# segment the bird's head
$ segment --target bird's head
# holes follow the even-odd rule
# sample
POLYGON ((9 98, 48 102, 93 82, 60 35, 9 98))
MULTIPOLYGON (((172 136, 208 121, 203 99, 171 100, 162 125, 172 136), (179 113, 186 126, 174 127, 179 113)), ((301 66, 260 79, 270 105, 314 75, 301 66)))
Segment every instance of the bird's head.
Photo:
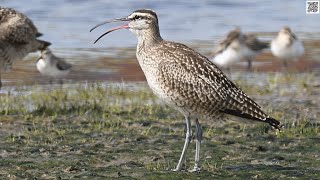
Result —
POLYGON ((50 49, 48 48, 45 49, 40 52, 40 55, 37 60, 38 62, 40 59, 47 60, 45 59, 50 59, 52 57, 52 53, 50 49))
POLYGON ((283 27, 279 32, 279 34, 285 35, 289 35, 293 33, 292 32, 291 29, 287 26, 283 27))
POLYGON ((295 35, 288 26, 283 27, 280 31, 279 30, 278 37, 286 38, 284 39, 290 39, 290 41, 298 38, 295 36, 295 35))
POLYGON ((113 28, 109 30, 100 36, 94 43, 95 43, 104 36, 113 31, 121 29, 128 29, 134 33, 138 36, 144 35, 149 33, 147 32, 156 33, 157 37, 159 34, 158 19, 156 14, 154 11, 147 9, 140 9, 142 10, 137 10, 132 13, 128 16, 123 18, 117 18, 106 21, 97 25, 90 30, 90 32, 96 28, 102 25, 107 23, 120 21, 127 22, 126 24, 113 28))

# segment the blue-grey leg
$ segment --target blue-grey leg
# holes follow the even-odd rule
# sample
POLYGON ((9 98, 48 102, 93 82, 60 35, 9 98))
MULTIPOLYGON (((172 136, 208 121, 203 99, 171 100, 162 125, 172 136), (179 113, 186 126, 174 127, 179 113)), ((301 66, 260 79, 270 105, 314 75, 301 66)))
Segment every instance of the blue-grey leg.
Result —
POLYGON ((186 153, 189 146, 189 144, 191 140, 192 134, 190 118, 189 116, 185 116, 186 124, 186 129, 187 127, 185 141, 183 149, 178 163, 175 169, 172 170, 175 171, 180 171, 182 168, 182 166, 185 161, 186 153))
POLYGON ((0 65, 0 90, 2 86, 1 75, 1 69, 2 67, 0 65))
POLYGON ((200 147, 202 139, 202 133, 203 135, 202 127, 201 127, 199 122, 197 118, 195 121, 196 125, 196 148, 195 159, 195 163, 194 168, 190 171, 195 172, 199 172, 201 170, 200 165, 200 147))

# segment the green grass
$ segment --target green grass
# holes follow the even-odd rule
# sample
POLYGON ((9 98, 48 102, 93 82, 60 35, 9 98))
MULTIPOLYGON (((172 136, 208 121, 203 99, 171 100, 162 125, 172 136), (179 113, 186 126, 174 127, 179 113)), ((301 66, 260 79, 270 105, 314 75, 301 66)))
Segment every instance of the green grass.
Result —
MULTIPOLYGON (((223 179, 289 179, 293 178, 304 179, 317 179, 320 172, 320 159, 319 155, 320 143, 320 119, 319 86, 315 83, 319 77, 315 74, 303 75, 287 74, 283 75, 268 75, 264 80, 266 84, 262 87, 253 85, 241 77, 235 81, 262 106, 264 110, 284 124, 285 128, 280 134, 264 123, 251 124, 228 122, 221 124, 213 123, 209 120, 202 120, 204 139, 201 149, 202 173, 171 172, 178 160, 184 143, 184 121, 182 115, 161 103, 152 93, 146 84, 138 84, 134 86, 115 85, 108 85, 97 83, 86 85, 77 85, 66 88, 43 89, 38 86, 31 87, 31 90, 20 94, 10 93, 0 95, 0 179, 19 179, 23 178, 54 179, 72 179, 76 178, 89 179, 223 179)), ((192 141, 187 157, 186 167, 192 169, 195 145, 192 141)))

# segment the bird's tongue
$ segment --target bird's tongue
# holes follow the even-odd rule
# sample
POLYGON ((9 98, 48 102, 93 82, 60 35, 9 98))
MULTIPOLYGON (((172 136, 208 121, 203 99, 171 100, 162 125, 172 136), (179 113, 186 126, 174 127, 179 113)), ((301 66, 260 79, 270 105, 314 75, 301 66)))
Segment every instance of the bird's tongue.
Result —
POLYGON ((124 25, 113 28, 109 30, 100 36, 94 43, 94 44, 100 39, 104 36, 108 34, 113 31, 121 29, 125 29, 129 28, 128 24, 124 24, 124 25))
POLYGON ((106 32, 106 34, 107 34, 113 31, 120 29, 129 28, 128 24, 126 24, 113 28, 106 32))

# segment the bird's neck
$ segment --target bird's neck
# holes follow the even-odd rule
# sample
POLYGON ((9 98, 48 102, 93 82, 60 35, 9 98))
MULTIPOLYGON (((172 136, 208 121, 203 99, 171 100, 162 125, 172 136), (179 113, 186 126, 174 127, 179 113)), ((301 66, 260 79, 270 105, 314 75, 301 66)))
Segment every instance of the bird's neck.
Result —
POLYGON ((144 48, 145 47, 151 47, 159 43, 163 40, 160 34, 159 29, 158 27, 154 27, 150 29, 141 30, 137 32, 138 42, 138 47, 144 48))

